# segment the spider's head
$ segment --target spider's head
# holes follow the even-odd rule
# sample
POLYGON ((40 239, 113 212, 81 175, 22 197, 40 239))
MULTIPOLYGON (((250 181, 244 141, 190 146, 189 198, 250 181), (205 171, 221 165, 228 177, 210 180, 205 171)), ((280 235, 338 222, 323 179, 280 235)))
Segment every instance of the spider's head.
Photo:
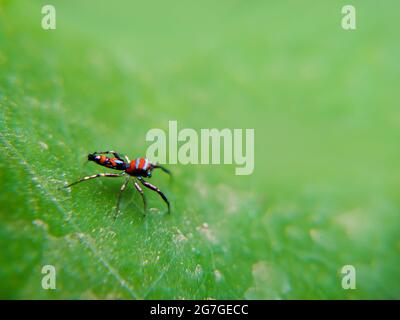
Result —
POLYGON ((95 154, 89 154, 88 157, 88 161, 95 161, 100 159, 100 156, 95 154))

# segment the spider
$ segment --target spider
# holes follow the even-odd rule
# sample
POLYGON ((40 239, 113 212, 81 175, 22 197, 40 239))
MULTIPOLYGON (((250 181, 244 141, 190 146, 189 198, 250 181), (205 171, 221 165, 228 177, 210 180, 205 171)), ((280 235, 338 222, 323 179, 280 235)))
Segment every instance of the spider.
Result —
POLYGON ((147 210, 147 203, 146 198, 142 189, 138 182, 138 181, 147 188, 158 193, 167 205, 168 209, 168 213, 170 213, 170 204, 167 198, 161 190, 155 186, 144 180, 144 178, 150 178, 153 170, 158 168, 171 176, 171 172, 162 166, 157 164, 153 164, 146 158, 141 157, 130 161, 126 155, 124 160, 116 151, 97 151, 88 155, 88 160, 96 163, 102 166, 113 169, 118 170, 123 172, 117 174, 115 173, 100 173, 84 177, 64 187, 67 188, 79 183, 100 177, 120 177, 128 175, 121 187, 117 199, 116 209, 114 221, 118 215, 119 211, 121 196, 126 187, 131 177, 133 180, 134 186, 143 199, 144 209, 145 214, 147 210), (108 157, 104 155, 113 155, 113 157, 108 157))

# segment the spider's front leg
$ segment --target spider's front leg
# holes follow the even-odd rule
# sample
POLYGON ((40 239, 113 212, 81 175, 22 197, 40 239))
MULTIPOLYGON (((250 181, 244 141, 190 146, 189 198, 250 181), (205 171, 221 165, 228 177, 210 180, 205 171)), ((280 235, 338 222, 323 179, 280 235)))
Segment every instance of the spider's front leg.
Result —
POLYGON ((97 151, 93 152, 94 155, 107 154, 111 154, 116 158, 122 161, 124 161, 124 159, 115 151, 97 151))
POLYGON ((124 190, 125 190, 127 185, 129 181, 129 176, 124 182, 121 187, 117 199, 116 209, 114 217, 114 222, 117 219, 119 212, 120 203, 122 194, 124 190))
POLYGON ((93 179, 100 177, 120 177, 124 175, 124 173, 119 174, 107 173, 101 173, 93 175, 84 177, 72 183, 67 185, 68 186, 64 186, 64 188, 68 188, 76 184, 93 179))

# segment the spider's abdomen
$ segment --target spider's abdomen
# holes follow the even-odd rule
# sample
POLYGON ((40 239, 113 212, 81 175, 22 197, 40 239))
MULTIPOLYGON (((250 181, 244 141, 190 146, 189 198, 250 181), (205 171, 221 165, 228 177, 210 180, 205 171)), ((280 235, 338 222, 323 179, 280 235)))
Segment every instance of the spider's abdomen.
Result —
POLYGON ((124 171, 130 175, 135 176, 149 177, 151 174, 152 166, 150 162, 147 158, 138 158, 131 161, 128 168, 124 171))

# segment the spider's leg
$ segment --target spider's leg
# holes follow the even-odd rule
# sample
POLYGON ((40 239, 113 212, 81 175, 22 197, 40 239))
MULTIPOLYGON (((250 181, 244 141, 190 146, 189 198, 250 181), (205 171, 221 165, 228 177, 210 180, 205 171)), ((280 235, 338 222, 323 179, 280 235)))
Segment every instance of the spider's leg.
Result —
POLYGON ((147 201, 143 191, 139 184, 135 181, 134 180, 134 185, 136 189, 140 194, 143 200, 144 210, 144 214, 146 214, 147 210, 147 201))
POLYGON ((118 216, 119 212, 120 203, 122 194, 124 190, 125 190, 127 185, 129 181, 129 176, 124 182, 121 187, 117 199, 116 209, 114 217, 114 222, 118 216))
POLYGON ((171 171, 167 169, 163 166, 156 163, 157 164, 153 164, 153 168, 157 169, 156 168, 162 169, 161 170, 169 175, 172 180, 172 175, 171 171))
POLYGON ((120 160, 124 161, 120 155, 118 153, 114 151, 95 151, 97 152, 93 152, 93 154, 110 154, 114 155, 114 157, 120 160))
POLYGON ((120 177, 126 173, 117 174, 109 173, 100 173, 93 175, 84 177, 66 186, 63 187, 66 188, 67 188, 79 183, 82 182, 86 181, 100 177, 120 177))
POLYGON ((160 195, 167 205, 168 207, 168 213, 170 213, 170 204, 167 198, 160 189, 146 181, 141 177, 137 177, 142 184, 146 187, 156 192, 160 195))

